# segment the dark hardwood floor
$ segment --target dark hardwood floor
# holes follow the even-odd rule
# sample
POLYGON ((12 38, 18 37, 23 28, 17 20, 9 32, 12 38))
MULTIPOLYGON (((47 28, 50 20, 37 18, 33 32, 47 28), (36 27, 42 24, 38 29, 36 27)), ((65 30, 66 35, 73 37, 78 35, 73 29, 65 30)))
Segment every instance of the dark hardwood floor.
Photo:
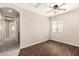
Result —
POLYGON ((74 46, 66 44, 59 42, 51 40, 50 40, 40 43, 27 47, 20 50, 19 55, 20 56, 79 56, 79 47, 74 46))

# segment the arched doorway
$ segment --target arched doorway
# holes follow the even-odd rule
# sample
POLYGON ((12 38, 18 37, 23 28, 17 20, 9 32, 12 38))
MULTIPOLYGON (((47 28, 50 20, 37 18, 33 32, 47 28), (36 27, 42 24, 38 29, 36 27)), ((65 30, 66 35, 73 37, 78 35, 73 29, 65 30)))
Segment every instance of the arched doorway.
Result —
MULTIPOLYGON (((20 13, 18 12, 14 9, 7 7, 2 7, 4 8, 0 8, 0 40, 3 45, 6 45, 8 50, 11 48, 16 47, 14 46, 19 47, 20 43, 20 13), (10 44, 10 45, 9 46, 9 44, 10 44), (12 45, 12 46, 11 47, 11 45, 12 45)), ((6 50, 5 46, 4 49, 1 45, 1 49, 2 49, 0 52, 4 51, 2 50, 5 49, 6 50)))

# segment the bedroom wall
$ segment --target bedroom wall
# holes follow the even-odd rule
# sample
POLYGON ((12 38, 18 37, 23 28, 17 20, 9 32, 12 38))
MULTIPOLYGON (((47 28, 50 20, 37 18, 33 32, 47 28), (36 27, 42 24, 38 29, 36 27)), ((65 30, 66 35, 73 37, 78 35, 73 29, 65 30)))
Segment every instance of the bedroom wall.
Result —
POLYGON ((21 17, 20 26, 21 36, 20 34, 21 38, 20 36, 21 41, 20 39, 21 46, 20 44, 21 48, 22 48, 35 44, 36 44, 43 41, 48 40, 49 33, 48 35, 49 31, 49 22, 48 17, 46 17, 42 15, 38 14, 25 10, 21 10, 22 12, 21 17))
MULTIPOLYGON (((75 10, 75 11, 64 14, 62 18, 64 20, 64 31, 60 33, 52 33, 52 40, 54 40, 62 42, 73 45, 78 46, 79 46, 79 10, 75 10)), ((53 16, 52 18, 51 16, 52 22, 54 20, 53 16)), ((60 20, 61 18, 59 17, 58 19, 60 20)))

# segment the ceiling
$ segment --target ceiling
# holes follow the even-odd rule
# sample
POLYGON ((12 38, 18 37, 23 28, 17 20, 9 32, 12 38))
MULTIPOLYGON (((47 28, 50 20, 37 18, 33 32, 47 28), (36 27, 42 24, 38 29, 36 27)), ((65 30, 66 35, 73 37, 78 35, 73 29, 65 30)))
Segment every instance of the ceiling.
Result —
MULTIPOLYGON (((15 5, 21 8, 23 8, 31 11, 37 13, 47 16, 51 16, 55 15, 54 11, 53 11, 49 13, 46 12, 51 10, 52 9, 47 6, 51 6, 53 4, 54 6, 54 3, 13 3, 13 5, 15 5), (37 7, 37 5, 38 5, 38 6, 37 7)), ((68 12, 79 9, 79 4, 77 3, 64 3, 66 4, 60 7, 66 9, 66 11, 58 11, 57 14, 65 13, 68 12)), ((56 4, 61 5, 63 3, 58 3, 56 4)))

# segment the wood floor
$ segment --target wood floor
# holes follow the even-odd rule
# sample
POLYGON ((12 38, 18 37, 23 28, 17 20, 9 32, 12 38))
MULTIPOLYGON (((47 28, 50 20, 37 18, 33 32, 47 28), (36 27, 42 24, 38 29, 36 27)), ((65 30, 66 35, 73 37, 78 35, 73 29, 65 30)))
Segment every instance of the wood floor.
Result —
POLYGON ((19 56, 79 56, 79 47, 74 46, 62 43, 51 40, 49 40, 35 45, 30 46, 20 50, 19 56))

